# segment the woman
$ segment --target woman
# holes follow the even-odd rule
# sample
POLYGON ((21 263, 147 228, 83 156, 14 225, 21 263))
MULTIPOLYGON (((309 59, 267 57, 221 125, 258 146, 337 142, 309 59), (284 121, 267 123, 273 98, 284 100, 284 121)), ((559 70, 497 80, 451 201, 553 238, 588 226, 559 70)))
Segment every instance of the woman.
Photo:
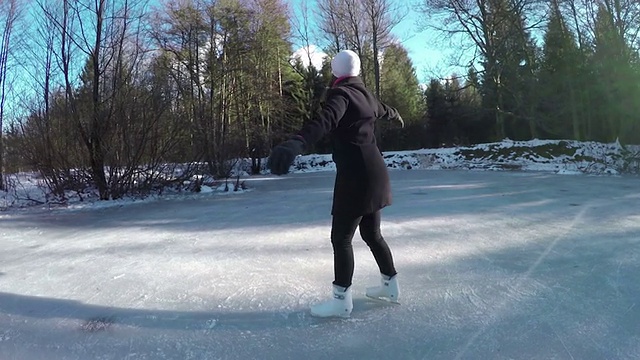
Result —
POLYGON ((297 135, 273 148, 267 164, 273 174, 280 175, 287 173, 296 156, 302 153, 307 145, 313 144, 329 133, 332 139, 333 157, 337 170, 333 196, 331 240, 334 254, 334 267, 333 298, 311 307, 311 314, 320 317, 349 317, 353 307, 351 289, 354 266, 352 239, 358 226, 362 237, 373 253, 381 274, 381 285, 365 290, 368 297, 398 302, 399 289, 392 254, 380 231, 380 210, 392 203, 389 178, 386 165, 376 142, 374 131, 376 119, 381 119, 397 121, 404 127, 402 119, 396 110, 380 102, 367 90, 359 77, 360 69, 360 60, 354 51, 345 50, 338 53, 331 62, 332 72, 336 79, 327 93, 326 103, 319 117, 301 129, 297 135))

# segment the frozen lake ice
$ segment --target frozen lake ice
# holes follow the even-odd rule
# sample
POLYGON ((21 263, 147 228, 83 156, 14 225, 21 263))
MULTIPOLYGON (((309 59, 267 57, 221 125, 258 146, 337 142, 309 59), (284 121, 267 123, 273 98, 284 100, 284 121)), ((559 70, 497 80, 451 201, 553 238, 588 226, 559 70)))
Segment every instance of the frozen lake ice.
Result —
POLYGON ((249 192, 219 196, 207 194, 114 207, 48 211, 33 209, 0 213, 0 360, 62 359, 578 359, 639 359, 640 353, 640 189, 638 177, 569 176, 546 173, 400 170, 391 172, 394 204, 383 211, 383 233, 392 248, 402 287, 401 306, 385 305, 364 298, 364 288, 378 282, 377 268, 365 244, 355 235, 354 313, 349 320, 322 320, 309 317, 308 305, 329 296, 333 268, 330 240, 330 208, 334 173, 324 172, 275 177, 263 176, 248 179, 249 192))

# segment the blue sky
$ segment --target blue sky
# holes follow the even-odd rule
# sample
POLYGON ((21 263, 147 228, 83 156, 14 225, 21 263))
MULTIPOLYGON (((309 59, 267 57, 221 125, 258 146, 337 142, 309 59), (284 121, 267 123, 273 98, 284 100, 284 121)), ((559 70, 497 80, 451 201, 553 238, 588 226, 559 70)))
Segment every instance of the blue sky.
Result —
POLYGON ((422 15, 412 11, 405 17, 399 25, 394 28, 394 34, 403 45, 407 49, 416 69, 416 74, 421 82, 427 82, 434 77, 445 77, 451 75, 452 72, 459 71, 456 66, 451 66, 451 56, 458 52, 454 49, 448 48, 446 40, 442 38, 442 35, 433 30, 424 29, 424 24, 420 22, 422 15))

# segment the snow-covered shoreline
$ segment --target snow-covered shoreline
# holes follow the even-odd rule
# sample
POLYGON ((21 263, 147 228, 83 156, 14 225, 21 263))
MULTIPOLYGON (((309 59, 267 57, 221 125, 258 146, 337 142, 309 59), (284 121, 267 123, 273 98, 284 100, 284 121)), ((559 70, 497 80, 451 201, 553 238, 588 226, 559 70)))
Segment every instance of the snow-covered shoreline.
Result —
MULTIPOLYGON (((392 152, 385 152, 384 157, 389 168, 410 170, 415 169, 440 170, 454 169, 461 170, 512 170, 546 172, 565 174, 616 175, 624 173, 637 171, 640 166, 638 157, 640 146, 627 146, 625 150, 619 143, 606 144, 594 142, 584 142, 560 140, 548 140, 514 141, 506 140, 501 142, 482 144, 470 147, 442 148, 392 152), (636 156, 635 162, 629 162, 629 156, 636 156)), ((331 171, 336 169, 329 155, 306 155, 298 158, 292 170, 296 172, 331 171)))
MULTIPOLYGON (((389 169, 406 170, 418 169, 431 170, 523 171, 544 172, 568 175, 617 175, 629 173, 637 173, 640 169, 640 146, 621 146, 618 142, 609 144, 563 140, 542 140, 520 141, 505 140, 501 142, 482 144, 470 147, 458 147, 389 152, 383 154, 385 160, 389 169)), ((246 191, 244 188, 236 188, 235 179, 213 181, 202 185, 198 193, 188 191, 174 192, 166 192, 162 195, 152 195, 144 199, 131 197, 112 201, 99 201, 96 194, 88 193, 81 198, 72 194, 62 205, 52 200, 37 174, 24 173, 11 175, 15 187, 8 192, 0 191, 0 210, 27 208, 73 208, 122 206, 129 203, 179 197, 221 195, 246 191)), ((301 173, 325 171, 336 171, 330 154, 311 154, 297 157, 291 169, 291 173, 301 173)), ((237 162, 234 175, 244 178, 249 176, 251 169, 251 159, 245 159, 237 162)), ((265 158, 262 162, 261 174, 268 174, 265 158)))

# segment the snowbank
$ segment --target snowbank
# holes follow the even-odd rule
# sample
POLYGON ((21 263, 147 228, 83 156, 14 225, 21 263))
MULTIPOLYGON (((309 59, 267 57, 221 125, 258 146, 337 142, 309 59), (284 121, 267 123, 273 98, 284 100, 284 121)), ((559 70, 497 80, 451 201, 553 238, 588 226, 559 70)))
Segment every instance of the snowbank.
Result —
MULTIPOLYGON (((449 169, 472 170, 510 170, 552 172, 560 174, 570 174, 615 175, 623 173, 637 173, 640 169, 640 146, 630 146, 624 147, 617 143, 606 144, 594 142, 584 142, 560 140, 544 140, 516 141, 506 140, 501 142, 476 145, 472 147, 445 148, 395 152, 385 152, 383 156, 389 168, 410 170, 415 169, 442 170, 449 169)), ((323 171, 335 171, 335 166, 330 155, 314 155, 299 156, 290 171, 299 173, 323 171)), ((248 175, 248 168, 244 162, 244 166, 238 171, 248 175)), ((267 169, 263 167, 262 172, 267 173, 267 169)))

